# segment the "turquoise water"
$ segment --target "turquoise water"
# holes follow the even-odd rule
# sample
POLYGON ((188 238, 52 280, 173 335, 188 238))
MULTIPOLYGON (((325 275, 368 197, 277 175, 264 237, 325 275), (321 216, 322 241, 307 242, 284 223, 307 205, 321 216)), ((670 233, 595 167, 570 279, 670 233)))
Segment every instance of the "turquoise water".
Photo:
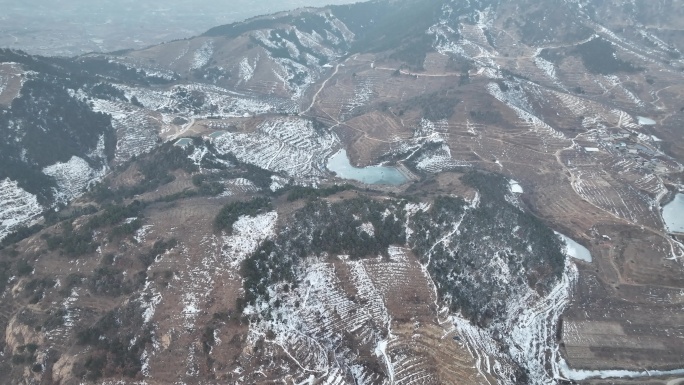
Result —
POLYGON ((395 167, 377 166, 372 166, 361 168, 357 168, 351 165, 347 156, 346 150, 342 149, 334 155, 328 159, 327 168, 341 178, 355 180, 367 184, 378 184, 399 185, 407 182, 408 178, 395 167))
POLYGON ((677 194, 672 202, 663 207, 662 215, 668 231, 673 232, 684 232, 684 194, 677 194))
POLYGON ((182 138, 180 139, 179 139, 173 144, 177 146, 184 147, 190 145, 194 142, 193 141, 191 138, 182 138))

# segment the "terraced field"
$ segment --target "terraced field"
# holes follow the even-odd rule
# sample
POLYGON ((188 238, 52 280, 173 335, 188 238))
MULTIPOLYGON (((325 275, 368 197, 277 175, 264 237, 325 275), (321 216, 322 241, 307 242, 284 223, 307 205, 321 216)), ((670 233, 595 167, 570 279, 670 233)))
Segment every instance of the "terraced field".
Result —
MULTIPOLYGON (((47 68, 78 72, 95 62, 110 70, 59 89, 93 111, 109 115, 118 141, 109 155, 103 139, 86 155, 66 157, 39 169, 55 186, 53 203, 39 205, 39 194, 13 176, 0 179, 0 240, 22 225, 38 223, 46 227, 1 252, 3 288, 0 297, 0 330, 4 330, 0 367, 10 380, 30 376, 32 382, 126 384, 294 383, 299 384, 434 384, 679 383, 683 367, 684 239, 665 230, 660 207, 684 186, 682 79, 684 38, 670 27, 683 20, 676 6, 654 24, 626 3, 553 0, 548 2, 443 2, 426 16, 400 1, 390 12, 377 2, 357 15, 347 8, 303 9, 216 28, 199 37, 128 52, 92 55, 47 68), (386 163, 411 175, 403 186, 344 184, 325 167, 329 158, 342 148, 357 167, 386 163), (545 265, 555 254, 547 253, 531 268, 518 266, 547 227, 566 235, 592 252, 591 262, 566 256, 564 264, 545 265), (342 212, 326 220, 350 226, 323 234, 327 224, 295 221, 314 204, 349 204, 356 209, 363 202, 391 205, 365 219, 342 212), (519 217, 517 225, 461 243, 470 230, 460 224, 492 214, 488 229, 519 217), (353 247, 387 241, 385 225, 397 239, 363 255, 328 251, 326 241, 339 236, 353 247), (275 242, 293 249, 274 267, 259 259, 275 242), (141 210, 98 228, 93 217, 137 206, 141 210), (466 306, 485 297, 500 313, 481 315, 466 306), (473 169, 492 180, 477 189, 465 182, 473 169), (113 319, 127 340, 120 340, 100 326, 113 319), (448 200, 455 206, 445 222, 434 209, 448 200), (409 10, 411 25, 382 18, 409 10), (222 207, 234 216, 223 229, 215 218, 222 207), (40 218, 44 209, 71 202, 66 211, 40 218), (279 235, 304 229, 310 232, 283 242, 279 235), (148 154, 165 155, 163 162, 146 164, 148 154), (553 267, 558 274, 541 288, 538 277, 548 277, 553 267), (458 266, 476 246, 479 258, 458 266), (429 216, 431 229, 412 228, 429 216), (537 233, 520 240, 530 223, 537 233), (432 241, 420 255, 420 238, 432 241), (487 200, 492 191, 502 198, 495 204, 487 200), (420 34, 405 35, 416 24, 420 34), (396 229, 390 219, 402 217, 396 229)), ((0 63, 0 105, 3 115, 21 93, 32 61, 0 63)), ((33 127, 17 126, 12 135, 31 138, 33 127)), ((26 162, 26 151, 17 151, 15 158, 26 162)))

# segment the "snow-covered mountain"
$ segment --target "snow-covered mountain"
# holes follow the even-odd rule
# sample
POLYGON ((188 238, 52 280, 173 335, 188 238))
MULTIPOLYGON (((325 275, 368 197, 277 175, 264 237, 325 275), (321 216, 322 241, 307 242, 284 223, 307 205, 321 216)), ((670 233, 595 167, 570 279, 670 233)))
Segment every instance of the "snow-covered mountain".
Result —
POLYGON ((40 58, 9 50, 0 51, 0 130, 8 140, 0 144, 0 237, 6 245, 0 252, 1 379, 11 383, 186 384, 236 383, 357 384, 555 384, 576 382, 630 384, 641 381, 678 383, 683 375, 682 304, 684 239, 666 227, 660 210, 683 188, 684 60, 683 8, 680 1, 488 0, 396 0, 295 10, 214 28, 202 35, 136 50, 62 58, 40 58), (373 172, 398 174, 401 184, 362 184, 353 175, 373 172), (348 164, 332 165, 346 154, 348 164))

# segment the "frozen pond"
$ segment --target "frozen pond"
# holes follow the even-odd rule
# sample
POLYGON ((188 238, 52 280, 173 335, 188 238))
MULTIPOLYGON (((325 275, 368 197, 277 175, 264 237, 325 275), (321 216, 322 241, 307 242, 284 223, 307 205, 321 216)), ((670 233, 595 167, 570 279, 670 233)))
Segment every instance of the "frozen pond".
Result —
POLYGON ((570 238, 560 233, 556 232, 556 235, 564 242, 565 246, 564 250, 565 254, 574 258, 582 260, 588 262, 592 262, 592 257, 588 249, 583 246, 570 238))
POLYGON ((514 180, 510 180, 509 182, 509 186, 512 193, 522 194, 524 191, 522 187, 518 182, 514 180))
POLYGON ((638 122, 641 125, 655 125, 656 123, 656 121, 650 118, 639 116, 637 116, 638 122))
POLYGON ((216 131, 209 135, 210 138, 215 139, 225 134, 225 132, 223 131, 216 131))
POLYGON ((684 233, 684 194, 678 193, 675 197, 673 201, 664 206, 662 211, 662 215, 668 231, 673 232, 680 232, 684 233))
POLYGON ((328 160, 327 167, 330 171, 334 172, 341 178, 355 180, 367 184, 380 184, 399 185, 404 183, 409 179, 395 167, 377 166, 372 166, 361 168, 357 168, 351 165, 347 156, 346 150, 342 149, 330 158, 328 160))

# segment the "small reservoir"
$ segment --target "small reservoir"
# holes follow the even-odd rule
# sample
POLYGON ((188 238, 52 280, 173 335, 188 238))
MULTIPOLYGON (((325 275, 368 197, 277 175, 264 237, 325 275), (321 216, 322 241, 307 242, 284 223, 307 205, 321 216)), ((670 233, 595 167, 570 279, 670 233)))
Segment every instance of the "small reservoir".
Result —
POLYGON ((678 192, 672 202, 663 207, 662 214, 666 227, 669 232, 673 232, 684 233, 684 194, 678 192))
POLYGON ((592 257, 590 251, 585 247, 568 237, 560 233, 556 232, 556 234, 561 240, 565 245, 564 250, 565 254, 571 257, 582 260, 588 262, 592 262, 592 257))
POLYGON ((408 178, 395 167, 377 166, 370 166, 362 168, 357 168, 351 165, 345 149, 342 149, 327 160, 327 168, 331 171, 337 174, 338 177, 357 181, 367 184, 377 184, 400 185, 408 181, 408 178))
POLYGON ((509 182, 509 186, 512 193, 521 194, 525 191, 523 189, 522 187, 518 182, 514 180, 510 180, 509 182))
POLYGON ((215 139, 225 134, 227 132, 223 131, 216 131, 209 135, 209 136, 211 139, 215 139))
POLYGON ((654 120, 650 118, 639 116, 637 116, 638 122, 641 125, 656 125, 657 122, 654 120))

